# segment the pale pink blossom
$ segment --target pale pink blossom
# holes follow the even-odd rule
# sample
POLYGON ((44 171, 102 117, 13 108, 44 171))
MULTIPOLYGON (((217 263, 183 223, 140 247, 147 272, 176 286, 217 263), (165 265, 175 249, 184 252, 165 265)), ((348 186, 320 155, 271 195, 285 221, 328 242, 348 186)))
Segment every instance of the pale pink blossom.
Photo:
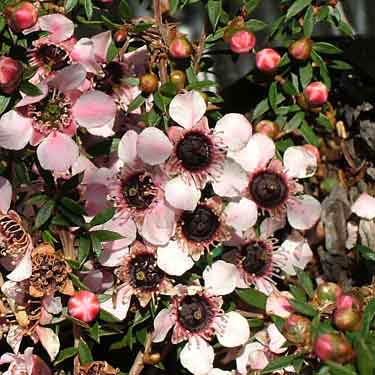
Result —
POLYGON ((352 212, 356 214, 358 216, 365 219, 370 220, 374 219, 375 217, 375 198, 371 196, 367 193, 362 193, 354 203, 351 208, 352 212))

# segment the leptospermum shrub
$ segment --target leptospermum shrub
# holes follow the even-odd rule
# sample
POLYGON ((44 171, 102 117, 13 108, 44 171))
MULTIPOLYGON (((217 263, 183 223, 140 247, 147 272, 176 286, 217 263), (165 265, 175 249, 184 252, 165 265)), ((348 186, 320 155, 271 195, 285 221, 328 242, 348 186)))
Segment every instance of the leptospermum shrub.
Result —
MULTIPOLYGON (((223 375, 228 374, 271 374, 372 375, 375 368, 375 339, 372 323, 375 313, 374 284, 349 283, 324 272, 324 260, 318 253, 333 229, 326 224, 328 212, 323 202, 329 191, 314 183, 330 161, 321 145, 336 134, 335 99, 332 95, 332 72, 351 70, 337 46, 314 38, 315 25, 327 23, 349 39, 354 36, 338 0, 278 0, 279 17, 270 25, 252 15, 262 0, 237 1, 237 8, 222 0, 155 0, 150 4, 124 0, 2 1, 0 11, 0 160, 0 363, 5 374, 167 374, 223 375), (236 60, 241 56, 254 60, 253 69, 243 78, 252 82, 250 92, 235 92, 239 97, 249 96, 246 113, 224 110, 220 76, 215 77, 211 56, 219 50, 236 60), (194 40, 178 22, 189 7, 199 7, 204 13, 198 37, 194 40), (140 4, 146 12, 138 17, 140 4), (255 104, 250 97, 261 97, 255 104)), ((344 221, 337 224, 348 235, 342 247, 334 249, 352 262, 363 258, 372 263, 375 250, 356 233, 375 223, 375 198, 360 188, 352 196, 344 221)))

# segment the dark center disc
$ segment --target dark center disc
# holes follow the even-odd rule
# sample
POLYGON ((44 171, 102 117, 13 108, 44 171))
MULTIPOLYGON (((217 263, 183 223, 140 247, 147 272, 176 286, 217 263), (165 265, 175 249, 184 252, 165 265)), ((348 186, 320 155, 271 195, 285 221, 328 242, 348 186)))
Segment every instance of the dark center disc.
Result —
POLYGON ((270 258, 264 243, 258 241, 254 241, 242 246, 240 251, 242 259, 242 265, 244 270, 248 273, 252 275, 261 276, 265 273, 269 265, 270 258))
POLYGON ((211 320, 213 314, 212 309, 209 303, 205 297, 199 295, 185 296, 181 302, 180 307, 178 311, 178 319, 182 326, 186 329, 192 332, 197 332, 205 328, 211 320))
POLYGON ((54 45, 50 45, 46 44, 39 47, 37 51, 37 55, 39 59, 44 64, 50 67, 52 71, 56 71, 61 69, 69 65, 70 59, 68 53, 62 48, 58 46, 54 45))
POLYGON ((133 208, 140 209, 145 209, 150 206, 155 196, 154 189, 154 185, 151 177, 145 173, 141 172, 133 175, 126 179, 123 184, 123 191, 124 197, 128 205, 133 208))

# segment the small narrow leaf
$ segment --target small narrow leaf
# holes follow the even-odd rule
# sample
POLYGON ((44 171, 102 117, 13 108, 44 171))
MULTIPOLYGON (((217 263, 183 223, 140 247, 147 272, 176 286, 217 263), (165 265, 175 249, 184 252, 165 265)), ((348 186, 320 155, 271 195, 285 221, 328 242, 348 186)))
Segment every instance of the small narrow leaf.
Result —
POLYGON ((103 224, 109 221, 114 215, 116 211, 116 209, 112 207, 107 209, 106 209, 101 212, 98 214, 90 221, 89 226, 92 227, 103 224))
POLYGON ((93 361, 93 357, 90 349, 86 342, 81 338, 79 343, 78 350, 78 352, 81 366, 82 365, 84 365, 93 361))
POLYGON ((256 289, 250 288, 247 289, 238 289, 237 288, 236 293, 240 298, 242 300, 249 305, 256 307, 260 309, 264 310, 266 306, 267 296, 256 289))
POLYGON ((86 17, 89 19, 91 19, 93 12, 93 7, 92 0, 84 0, 84 5, 86 17))
POLYGON ((25 81, 21 83, 20 88, 19 86, 20 91, 29 96, 37 96, 42 94, 42 92, 38 87, 31 83, 27 81, 25 81))
POLYGON ((222 4, 221 0, 209 0, 207 5, 208 15, 213 31, 215 31, 221 14, 222 8, 222 4))
POLYGON ((290 6, 286 15, 286 19, 289 19, 293 17, 299 13, 305 8, 309 5, 311 4, 312 0, 297 0, 290 6))
POLYGON ((304 23, 303 28, 304 34, 306 37, 310 37, 312 35, 314 26, 314 18, 313 7, 310 5, 307 9, 304 18, 304 23))
POLYGON ((78 0, 65 0, 64 5, 64 9, 65 13, 69 13, 70 12, 77 6, 78 2, 78 0))
POLYGON ((145 101, 145 97, 140 94, 129 104, 127 111, 128 113, 132 112, 141 106, 145 101))
POLYGON ((55 205, 55 201, 49 198, 39 210, 36 216, 35 221, 35 228, 37 229, 44 225, 49 219, 51 216, 53 212, 55 205))

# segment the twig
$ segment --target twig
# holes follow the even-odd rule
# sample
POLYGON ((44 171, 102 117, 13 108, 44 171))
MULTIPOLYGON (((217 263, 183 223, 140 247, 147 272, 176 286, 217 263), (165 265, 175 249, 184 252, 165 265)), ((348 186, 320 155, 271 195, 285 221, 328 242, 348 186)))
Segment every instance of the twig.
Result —
POLYGON ((195 73, 198 73, 200 68, 199 64, 201 59, 203 55, 205 45, 205 41, 206 37, 205 27, 204 27, 200 36, 200 37, 196 51, 195 57, 194 60, 194 67, 195 73))
POLYGON ((140 375, 144 367, 144 363, 143 360, 144 354, 145 353, 149 353, 152 343, 152 333, 148 333, 146 338, 145 347, 145 352, 139 351, 136 357, 130 370, 128 375, 140 375))
MULTIPOLYGON (((153 0, 154 17, 157 26, 164 43, 165 45, 167 42, 167 38, 165 26, 163 24, 160 0, 153 0)), ((162 84, 166 83, 168 79, 167 68, 167 59, 166 57, 162 57, 159 62, 159 66, 160 80, 162 84)))

